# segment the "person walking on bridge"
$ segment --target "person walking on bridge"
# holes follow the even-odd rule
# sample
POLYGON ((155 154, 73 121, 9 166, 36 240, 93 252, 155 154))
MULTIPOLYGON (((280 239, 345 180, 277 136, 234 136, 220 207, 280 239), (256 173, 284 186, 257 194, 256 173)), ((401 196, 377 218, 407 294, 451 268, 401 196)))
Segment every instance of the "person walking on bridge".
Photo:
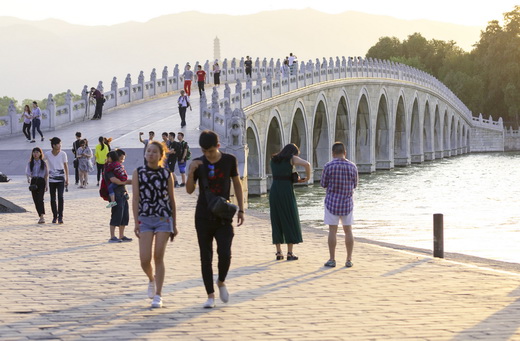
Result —
POLYGON ((188 64, 185 69, 184 74, 183 72, 184 84, 184 90, 187 96, 189 97, 191 94, 191 85, 194 75, 192 70, 191 72, 191 66, 188 64))
POLYGON ((345 233, 345 243, 347 252, 346 267, 353 267, 352 256, 354 240, 352 232, 353 216, 353 193, 358 183, 358 173, 356 165, 346 158, 346 149, 344 144, 340 142, 335 142, 332 148, 332 154, 333 160, 327 163, 324 167, 321 179, 321 186, 326 189, 324 213, 324 223, 329 225, 329 231, 328 242, 330 258, 324 265, 328 267, 336 267, 335 257, 336 237, 339 222, 341 222, 345 233))
POLYGON ((204 87, 206 75, 206 72, 203 70, 201 65, 198 65, 198 71, 196 72, 197 76, 197 81, 199 92, 200 97, 204 91, 204 87))

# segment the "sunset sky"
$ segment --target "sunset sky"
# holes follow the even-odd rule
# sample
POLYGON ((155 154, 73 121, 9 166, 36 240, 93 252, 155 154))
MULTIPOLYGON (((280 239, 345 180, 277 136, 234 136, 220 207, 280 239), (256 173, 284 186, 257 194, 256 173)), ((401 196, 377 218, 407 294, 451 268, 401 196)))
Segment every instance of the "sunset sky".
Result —
POLYGON ((355 11, 373 14, 386 15, 406 20, 425 19, 460 24, 464 25, 485 27, 490 20, 502 20, 503 13, 511 11, 518 2, 514 0, 502 0, 479 2, 444 0, 438 0, 434 2, 426 2, 414 0, 373 0, 369 1, 335 0, 260 0, 222 1, 208 0, 186 1, 156 0, 95 0, 83 1, 57 0, 16 0, 3 4, 0 16, 11 16, 31 20, 40 20, 50 18, 60 19, 74 24, 91 25, 111 25, 128 21, 144 22, 158 16, 189 11, 235 15, 241 15, 273 10, 310 8, 328 13, 339 13, 347 11, 355 11))

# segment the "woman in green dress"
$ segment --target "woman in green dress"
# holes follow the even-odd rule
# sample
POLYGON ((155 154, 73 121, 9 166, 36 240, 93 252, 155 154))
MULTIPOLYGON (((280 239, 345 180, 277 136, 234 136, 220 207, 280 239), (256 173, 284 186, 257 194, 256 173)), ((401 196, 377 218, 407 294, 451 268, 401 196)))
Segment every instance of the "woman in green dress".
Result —
POLYGON ((270 163, 273 179, 269 195, 271 226, 272 224, 272 236, 273 242, 276 246, 276 260, 284 260, 281 248, 281 244, 287 244, 287 260, 297 260, 298 258, 293 252, 293 244, 297 244, 302 242, 302 236, 298 210, 293 185, 292 174, 294 171, 295 166, 301 166, 305 168, 306 176, 305 178, 298 177, 297 183, 302 183, 307 182, 310 177, 311 169, 309 162, 302 159, 298 156, 300 152, 298 148, 295 144, 288 144, 278 153, 272 156, 270 163))

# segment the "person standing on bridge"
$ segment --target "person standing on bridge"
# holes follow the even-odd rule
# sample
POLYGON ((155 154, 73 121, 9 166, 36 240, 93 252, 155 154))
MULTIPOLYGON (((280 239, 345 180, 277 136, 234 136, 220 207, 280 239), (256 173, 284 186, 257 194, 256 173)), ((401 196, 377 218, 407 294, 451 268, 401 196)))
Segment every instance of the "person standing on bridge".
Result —
POLYGON ((246 61, 244 62, 245 66, 245 69, 246 77, 252 77, 252 62, 249 56, 246 56, 246 61))
POLYGON ((97 185, 99 188, 100 184, 100 179, 104 169, 105 164, 107 160, 107 156, 110 151, 110 150, 109 146, 105 143, 105 139, 102 135, 98 138, 98 142, 99 142, 96 146, 94 154, 96 163, 97 171, 97 185))
POLYGON ((199 92, 200 97, 204 91, 204 87, 206 75, 206 72, 203 70, 201 65, 198 65, 198 71, 196 72, 197 76, 197 81, 199 92))
MULTIPOLYGON (((191 72, 191 67, 188 63, 185 68, 185 70, 183 74, 184 82, 184 92, 187 94, 188 98, 191 94, 191 85, 194 75, 192 70, 191 72)), ((182 95, 182 90, 181 93, 182 95)))
POLYGON ((270 163, 273 179, 272 185, 269 193, 270 215, 272 230, 272 241, 276 246, 276 260, 284 260, 281 248, 281 244, 287 244, 287 260, 298 260, 298 258, 293 252, 293 245, 303 242, 299 214, 295 195, 293 187, 293 182, 303 183, 307 182, 311 174, 311 170, 310 163, 302 159, 298 156, 300 152, 297 146, 291 143, 287 145, 278 153, 272 156, 270 163), (303 166, 307 174, 305 178, 301 178, 296 174, 296 178, 293 178, 294 166, 303 166))
POLYGON ((102 115, 102 109, 105 101, 104 96, 101 92, 93 87, 91 87, 91 90, 90 97, 94 98, 96 102, 95 111, 95 113, 92 119, 92 120, 101 119, 102 115))
POLYGON ((358 183, 358 173, 356 165, 346 158, 346 149, 344 144, 340 142, 335 142, 332 148, 332 154, 333 160, 327 163, 324 167, 321 179, 320 185, 326 189, 326 194, 324 202, 324 223, 329 225, 329 231, 328 242, 330 258, 324 265, 328 267, 336 267, 335 257, 336 239, 337 231, 339 222, 341 222, 345 233, 345 243, 347 252, 346 267, 353 267, 352 256, 354 241, 352 232, 353 216, 353 193, 358 183))
POLYGON ((215 86, 219 87, 220 83, 220 68, 218 63, 218 59, 217 61, 216 59, 213 65, 214 83, 215 86))

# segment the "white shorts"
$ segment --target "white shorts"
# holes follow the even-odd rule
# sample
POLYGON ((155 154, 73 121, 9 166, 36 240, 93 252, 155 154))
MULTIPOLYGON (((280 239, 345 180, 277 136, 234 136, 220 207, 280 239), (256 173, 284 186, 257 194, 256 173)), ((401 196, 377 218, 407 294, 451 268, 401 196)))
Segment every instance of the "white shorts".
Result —
POLYGON ((325 206, 324 209, 324 223, 327 225, 339 225, 339 221, 343 227, 347 226, 351 226, 353 223, 353 212, 345 216, 341 216, 333 215, 325 206))

